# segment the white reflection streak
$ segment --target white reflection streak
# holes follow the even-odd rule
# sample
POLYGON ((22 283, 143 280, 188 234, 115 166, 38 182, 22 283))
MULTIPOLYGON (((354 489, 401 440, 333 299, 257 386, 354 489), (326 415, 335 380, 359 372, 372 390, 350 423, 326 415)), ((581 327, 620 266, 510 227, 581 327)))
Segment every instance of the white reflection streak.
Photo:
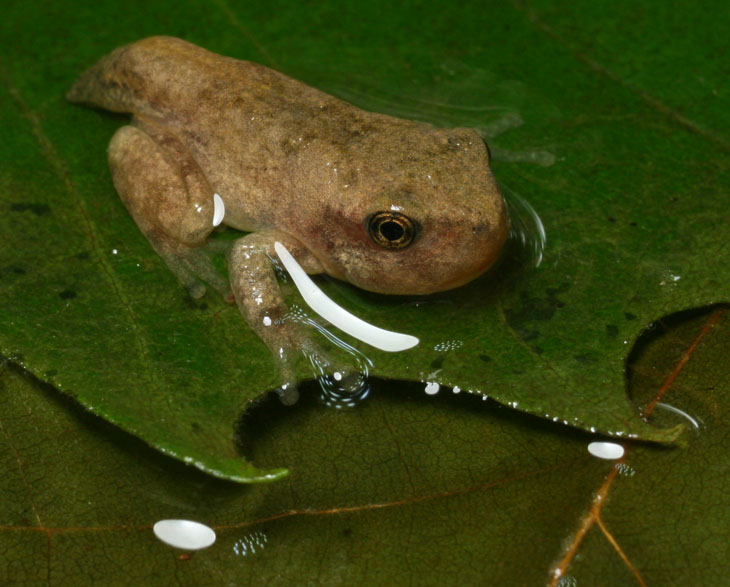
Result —
POLYGON ((397 352, 407 350, 419 344, 419 339, 413 336, 382 329, 366 322, 355 316, 340 306, 328 297, 309 277, 282 243, 276 241, 274 247, 276 252, 301 294, 306 303, 320 316, 344 332, 378 349, 389 352, 397 352))
POLYGON ((660 402, 657 402, 655 406, 663 408, 669 411, 679 415, 685 418, 697 429, 699 429, 699 422, 694 418, 687 413, 682 410, 671 405, 660 402))

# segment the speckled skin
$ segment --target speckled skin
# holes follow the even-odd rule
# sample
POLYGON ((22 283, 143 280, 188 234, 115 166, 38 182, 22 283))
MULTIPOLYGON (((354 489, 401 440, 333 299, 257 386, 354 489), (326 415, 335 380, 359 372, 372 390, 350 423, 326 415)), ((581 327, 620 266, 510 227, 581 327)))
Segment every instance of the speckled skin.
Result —
POLYGON ((495 261, 507 237, 508 223, 504 202, 489 168, 489 155, 482 139, 471 129, 444 129, 361 110, 258 64, 220 56, 181 40, 154 36, 117 49, 83 74, 68 92, 69 100, 133 115, 130 125, 119 129, 109 145, 109 159, 116 189, 142 231, 194 296, 205 292, 198 278, 227 294, 227 282, 217 275, 200 249, 213 229, 213 193, 220 194, 226 206, 225 224, 251 233, 237 241, 228 255, 232 289, 241 311, 257 333, 282 360, 282 380, 293 382, 294 351, 309 349, 311 342, 288 322, 276 322, 287 311, 269 261, 275 240, 283 242, 309 274, 323 272, 365 289, 388 294, 424 294, 456 287, 478 276, 495 261), (368 235, 367 220, 374 212, 397 210, 413 219, 419 229, 411 246, 398 250, 382 248, 368 235), (263 317, 271 317, 273 326, 263 327, 263 317))

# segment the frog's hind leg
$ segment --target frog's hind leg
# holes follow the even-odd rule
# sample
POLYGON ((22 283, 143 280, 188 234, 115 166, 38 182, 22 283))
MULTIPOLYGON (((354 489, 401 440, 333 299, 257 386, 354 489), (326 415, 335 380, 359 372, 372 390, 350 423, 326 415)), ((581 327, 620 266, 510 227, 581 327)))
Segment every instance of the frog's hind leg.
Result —
POLYGON ((509 113, 487 125, 479 127, 475 129, 482 137, 488 145, 490 152, 490 158, 500 161, 509 162, 523 162, 536 164, 542 166, 551 166, 556 162, 556 158, 552 153, 543 150, 521 151, 514 151, 505 149, 492 145, 491 141, 508 131, 520 127, 524 123, 523 119, 516 113, 509 113))
POLYGON ((119 129, 110 142, 108 156, 114 184, 122 200, 141 231, 193 297, 198 298, 204 295, 205 287, 200 281, 206 282, 217 290, 228 300, 232 301, 228 281, 217 272, 203 248, 213 227, 214 205, 213 192, 197 165, 178 142, 168 137, 153 137, 142 129, 132 126, 126 126, 119 129))

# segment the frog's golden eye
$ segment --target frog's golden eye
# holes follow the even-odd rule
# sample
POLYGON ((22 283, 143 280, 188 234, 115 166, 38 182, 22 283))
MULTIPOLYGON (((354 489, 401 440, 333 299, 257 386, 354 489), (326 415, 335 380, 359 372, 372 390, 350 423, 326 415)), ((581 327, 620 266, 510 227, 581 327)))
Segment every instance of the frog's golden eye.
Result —
POLYGON ((416 223, 410 218, 402 213, 391 211, 381 211, 373 214, 368 221, 368 232, 373 241, 384 248, 393 249, 401 249, 410 245, 413 241, 416 234, 416 223))

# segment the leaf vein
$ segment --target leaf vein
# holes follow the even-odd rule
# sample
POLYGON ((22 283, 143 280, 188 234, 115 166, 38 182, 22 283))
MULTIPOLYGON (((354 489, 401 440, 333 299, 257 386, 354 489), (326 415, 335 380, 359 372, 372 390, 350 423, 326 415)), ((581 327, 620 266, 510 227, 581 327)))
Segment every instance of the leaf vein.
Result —
POLYGON ((653 110, 665 116, 683 128, 712 142, 725 151, 730 151, 730 141, 714 133, 692 120, 682 115, 670 106, 634 84, 621 78, 605 66, 577 50, 554 29, 539 17, 537 12, 528 7, 523 0, 512 0, 513 6, 527 17, 536 27, 568 50, 575 59, 584 63, 593 71, 603 76, 612 82, 628 90, 639 98, 653 110))

